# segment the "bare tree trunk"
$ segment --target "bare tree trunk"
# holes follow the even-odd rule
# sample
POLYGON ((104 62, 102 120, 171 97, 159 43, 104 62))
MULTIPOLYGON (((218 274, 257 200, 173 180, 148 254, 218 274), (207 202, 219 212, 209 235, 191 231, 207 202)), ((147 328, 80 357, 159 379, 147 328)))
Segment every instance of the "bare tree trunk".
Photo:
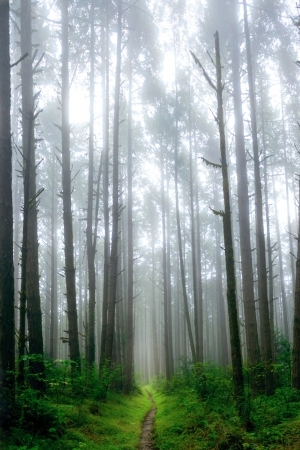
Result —
POLYGON ((119 152, 119 115, 120 93, 121 58, 122 16, 122 0, 118 0, 117 9, 117 46, 116 53, 117 57, 116 66, 115 89, 114 121, 113 142, 113 194, 112 217, 112 232, 111 243, 110 268, 108 302, 107 317, 107 331, 106 336, 105 359, 107 360, 109 367, 111 366, 113 346, 114 334, 115 314, 116 294, 118 270, 118 232, 119 210, 119 162, 118 158, 119 152))
POLYGON ((38 114, 34 103, 33 84, 32 49, 31 4, 31 0, 27 0, 21 3, 21 51, 22 55, 28 54, 28 57, 22 60, 21 65, 22 101, 22 129, 23 137, 22 141, 23 153, 23 170, 26 175, 27 179, 24 183, 27 191, 26 198, 28 213, 26 256, 26 284, 27 306, 28 330, 29 353, 35 357, 30 362, 30 383, 33 388, 40 390, 45 390, 44 376, 42 318, 39 288, 38 240, 37 231, 37 204, 36 179, 35 144, 34 127, 36 118, 38 114))
POLYGON ((70 359, 76 364, 78 369, 80 369, 80 357, 78 331, 76 297, 75 272, 74 259, 73 236, 72 210, 71 201, 71 175, 70 152, 70 135, 69 112, 69 55, 68 26, 69 28, 68 9, 69 4, 68 0, 64 0, 61 4, 62 45, 62 98, 61 102, 62 112, 62 187, 63 209, 64 235, 65 269, 67 306, 68 310, 68 335, 70 355, 70 359))
POLYGON ((51 308, 50 331, 50 358, 57 359, 58 355, 58 313, 57 290, 57 206, 55 200, 56 193, 55 170, 55 155, 53 151, 52 172, 52 183, 51 206, 51 285, 50 289, 51 293, 51 308))
POLYGON ((102 53, 102 58, 105 63, 103 64, 102 83, 103 115, 103 153, 104 157, 103 168, 103 204, 104 226, 104 256, 103 279, 102 319, 101 338, 100 363, 100 367, 102 367, 105 361, 105 354, 107 327, 108 290, 109 284, 109 274, 110 268, 109 264, 110 256, 110 240, 109 217, 109 41, 108 0, 106 0, 105 15, 105 26, 101 28, 103 48, 102 53))
MULTIPOLYGON (((247 166, 244 136, 244 128, 241 91, 240 70, 240 58, 238 24, 238 4, 237 0, 232 0, 232 63, 233 91, 235 122, 235 141, 237 168, 238 210, 239 208, 238 218, 240 234, 241 263, 242 275, 242 287, 245 317, 245 324, 247 351, 247 356, 250 368, 260 363, 260 352, 258 336, 254 295, 252 256, 250 234, 250 220, 248 182, 247 166)), ((254 382, 257 384, 259 378, 254 382)))
POLYGON ((13 218, 12 195, 12 156, 11 135, 10 112, 10 94, 11 90, 10 77, 10 63, 9 46, 10 42, 9 31, 9 0, 2 0, 0 4, 0 119, 0 225, 0 315, 1 319, 0 324, 0 382, 2 391, 0 413, 0 425, 6 428, 9 416, 8 412, 14 397, 14 346, 15 348, 14 335, 15 330, 14 321, 14 280, 13 257, 13 218))
MULTIPOLYGON (((184 258, 182 246, 182 242, 181 227, 179 205, 178 175, 178 102, 177 81, 175 81, 176 97, 175 120, 175 138, 174 151, 175 183, 175 192, 176 214, 177 231, 180 267, 181 279, 183 292, 183 296, 185 315, 187 324, 187 328, 193 362, 197 361, 195 345, 192 330, 190 316, 187 293, 185 275, 184 258)), ((175 57, 176 60, 176 54, 175 57)))
POLYGON ((221 65, 219 41, 219 35, 216 30, 215 37, 216 69, 217 84, 215 86, 194 54, 192 54, 196 63, 200 66, 206 79, 210 85, 216 91, 218 106, 216 121, 217 121, 220 139, 221 167, 222 175, 224 207, 224 211, 214 211, 216 215, 221 215, 223 219, 224 242, 225 246, 225 254, 227 281, 227 299, 229 318, 230 339, 231 345, 231 352, 233 371, 233 381, 234 395, 237 405, 238 412, 240 416, 245 418, 244 403, 244 386, 241 347, 240 339, 236 293, 236 283, 234 261, 234 254, 232 234, 231 212, 230 205, 230 195, 228 169, 226 158, 225 127, 224 123, 223 102, 223 91, 224 87, 222 83, 221 65))
POLYGON ((174 373, 174 366, 173 343, 173 338, 172 315, 172 296, 171 273, 171 237, 170 214, 170 208, 169 183, 170 179, 168 170, 166 175, 167 181, 167 201, 165 202, 166 224, 166 266, 167 288, 167 298, 168 330, 168 348, 170 371, 170 376, 172 377, 174 373))
POLYGON ((192 141, 190 103, 189 105, 189 156, 190 186, 191 230, 192 269, 193 277, 194 314, 195 339, 196 347, 196 358, 197 362, 203 362, 203 330, 202 307, 202 287, 201 282, 199 283, 201 275, 201 266, 197 264, 200 260, 199 242, 200 240, 199 218, 198 191, 196 187, 196 195, 194 195, 194 183, 196 178, 196 186, 197 184, 197 170, 194 172, 194 162, 197 169, 197 158, 193 162, 192 141), (196 219, 195 216, 195 210, 194 203, 196 200, 196 219), (196 221, 196 227, 195 224, 195 219, 196 221))
MULTIPOLYGON (((269 204, 268 198, 269 196, 268 186, 267 169, 267 162, 266 149, 265 136, 264 107, 262 88, 261 84, 261 94, 262 92, 261 101, 262 132, 263 149, 264 167, 264 190, 266 209, 266 217, 267 239, 268 268, 269 286, 269 294, 270 316, 271 338, 272 346, 272 350, 273 358, 275 358, 274 335, 274 306, 273 271, 273 264, 271 238, 270 227, 269 204)), ((273 188, 274 190, 274 183, 273 188)))
POLYGON ((124 387, 125 393, 129 394, 133 386, 133 374, 134 352, 134 340, 133 317, 133 231, 132 208, 132 154, 133 150, 132 145, 132 47, 131 41, 129 44, 129 55, 128 60, 129 68, 128 81, 129 85, 128 90, 128 146, 127 169, 128 196, 127 213, 127 238, 128 242, 127 279, 127 318, 126 341, 125 386, 124 387))
POLYGON ((294 308, 293 338, 292 361, 292 368, 291 381, 292 387, 296 389, 300 389, 300 179, 298 180, 299 190, 298 215, 298 229, 297 248, 296 271, 296 283, 295 287, 294 308))
POLYGON ((166 236, 166 209, 165 202, 164 171, 164 161, 162 143, 161 145, 161 162, 160 160, 161 168, 161 193, 162 215, 162 248, 163 256, 162 260, 163 268, 163 295, 164 335, 164 343, 165 363, 166 379, 170 381, 171 375, 170 361, 169 348, 169 337, 168 322, 169 318, 168 311, 168 296, 167 273, 167 259, 166 236))
POLYGON ((246 44, 249 92, 251 119, 251 127, 253 146, 254 169, 255 181, 256 217, 257 258, 258 285, 259 301, 260 309, 262 349, 264 365, 265 365, 265 386, 266 394, 270 395, 274 392, 275 384, 274 371, 272 371, 272 364, 273 360, 272 353, 272 344, 270 320, 269 314, 268 293, 266 263, 265 240, 263 218, 262 189, 261 183, 259 155, 255 103, 254 83, 252 69, 252 62, 250 44, 250 39, 247 15, 247 10, 246 1, 243 0, 244 10, 244 20, 246 44))
POLYGON ((86 231, 87 247, 88 273, 89 304, 88 307, 88 316, 87 351, 87 362, 89 369, 95 362, 95 315, 96 293, 96 285, 95 262, 96 247, 93 240, 93 209, 94 187, 94 103, 95 81, 95 35, 94 12, 95 5, 93 0, 92 0, 90 8, 90 94, 90 107, 89 130, 89 152, 88 175, 88 196, 87 219, 87 227, 86 231))

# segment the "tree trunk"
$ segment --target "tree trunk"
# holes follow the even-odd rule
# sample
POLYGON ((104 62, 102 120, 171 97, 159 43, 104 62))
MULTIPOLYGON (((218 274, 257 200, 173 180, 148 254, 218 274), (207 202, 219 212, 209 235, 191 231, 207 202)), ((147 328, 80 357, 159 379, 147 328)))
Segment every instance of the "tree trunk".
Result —
POLYGON ((250 39, 248 23, 246 1, 243 0, 244 10, 244 21, 246 42, 247 62, 249 92, 251 119, 251 128, 253 147, 254 170, 255 186, 256 212, 256 227, 257 249, 258 292, 259 296, 262 347, 263 359, 265 367, 265 386, 266 394, 270 395, 274 392, 275 384, 274 372, 272 370, 272 345, 271 330, 269 312, 266 262, 265 239, 264 232, 263 215, 262 192, 258 143, 255 103, 254 83, 252 69, 252 62, 250 44, 250 39))
MULTIPOLYGON (((178 102, 177 81, 175 81, 176 97, 175 120, 175 132, 174 155, 175 177, 175 193, 176 215, 177 230, 178 240, 178 245, 180 266, 181 280, 183 292, 184 309, 185 313, 188 334, 192 356, 193 363, 197 361, 196 352, 194 340, 192 330, 189 309, 185 275, 184 259, 182 245, 181 224, 180 220, 179 201, 178 178, 178 102)), ((175 59, 176 61, 176 54, 175 59)))
POLYGON ((171 377, 170 359, 169 350, 169 337, 168 322, 169 318, 168 309, 168 301, 167 268, 167 259, 166 236, 166 208, 165 203, 164 172, 164 161, 162 143, 161 144, 161 158, 160 162, 161 166, 161 193, 162 215, 162 248, 163 256, 162 260, 163 266, 163 295, 164 329, 164 342, 165 364, 166 379, 169 381, 171 377))
POLYGON ((107 330, 106 337, 105 358, 109 367, 111 366, 114 336, 115 314, 116 294, 118 271, 118 232, 119 210, 119 124, 120 87, 121 64, 121 60, 122 16, 122 0, 118 0, 117 9, 117 46, 116 53, 117 57, 116 62, 115 93, 114 118, 113 143, 113 193, 112 216, 112 232, 111 243, 110 266, 109 287, 108 298, 107 321, 107 330))
POLYGON ((64 236, 65 268, 68 326, 68 338, 69 342, 70 358, 80 370, 80 357, 78 331, 76 297, 75 272, 74 259, 73 236, 72 210, 71 201, 71 175, 70 152, 70 135, 69 112, 69 54, 68 29, 69 25, 68 21, 68 0, 64 0, 61 4, 62 45, 62 97, 61 101, 62 115, 62 186, 63 208, 64 236))
POLYGON ((33 388, 44 391, 45 387, 44 377, 43 348, 42 318, 39 287, 38 241, 37 228, 37 203, 36 180, 35 143, 34 129, 36 116, 39 114, 35 112, 36 107, 34 103, 33 86, 32 49, 31 4, 31 0, 21 1, 21 55, 29 54, 21 63, 22 107, 22 143, 23 151, 24 191, 26 190, 26 198, 24 194, 24 203, 27 202, 28 214, 26 256, 26 284, 27 306, 28 330, 29 352, 33 357, 30 361, 30 383, 33 388))
POLYGON ((57 205, 55 201, 56 194, 55 167, 55 155, 53 151, 52 172, 52 182, 51 205, 51 286, 50 288, 51 292, 50 296, 51 302, 50 334, 50 358, 57 359, 58 355, 58 313, 57 290, 57 205))
POLYGON ((88 315, 87 351, 87 364, 90 369, 95 362, 95 315, 96 293, 96 285, 95 262, 96 246, 94 245, 93 234, 93 209, 94 187, 94 105, 95 79, 95 45, 94 4, 94 0, 92 0, 90 10, 90 94, 90 107, 89 130, 89 152, 88 175, 88 196, 87 219, 86 237, 87 241, 88 280, 89 298, 88 315))
POLYGON ((225 254, 227 281, 227 296, 229 319, 233 373, 234 393, 238 406, 239 414, 243 416, 244 396, 244 389, 240 338, 238 322, 238 315, 236 297, 236 287, 233 246, 231 217, 229 184, 228 169, 226 158, 225 129, 223 114, 223 101, 222 96, 223 88, 221 74, 221 65, 219 43, 219 36, 217 31, 215 37, 217 87, 218 112, 217 116, 220 138, 220 145, 222 172, 224 204, 223 225, 224 234, 225 254))
POLYGON ((129 394, 132 390, 133 384, 134 343, 133 312, 133 232, 132 209, 132 154, 133 150, 132 145, 132 47, 132 43, 129 41, 129 51, 128 62, 129 66, 128 83, 128 142, 127 173, 128 192, 127 217, 127 236, 128 246, 127 275, 127 318, 126 341, 125 378, 125 385, 124 387, 125 393, 129 394))
POLYGON ((2 392, 0 410, 0 426, 6 427, 9 417, 8 412, 14 397, 14 349, 15 345, 14 336, 15 329, 14 320, 14 280, 13 257, 13 219, 12 196, 12 156, 11 135, 10 112, 10 95, 11 90, 10 83, 10 61, 9 46, 10 42, 9 31, 9 1, 3 0, 0 4, 0 119, 0 229, 0 315, 1 319, 0 324, 0 383, 2 392))
POLYGON ((300 389, 300 178, 298 183, 299 187, 299 191, 298 214, 298 229, 297 248, 296 271, 295 298, 294 296, 294 312, 293 335, 292 364, 292 370, 291 381, 292 387, 296 389, 300 389))
POLYGON ((101 29, 103 46, 102 53, 102 58, 105 63, 103 64, 102 83, 103 117, 103 167, 103 204, 104 226, 104 246, 103 289, 102 312, 101 344, 100 355, 100 368, 104 366, 105 360, 106 335, 107 331, 107 318, 108 296, 109 279, 110 265, 109 267, 110 253, 110 240, 109 217, 109 37, 108 4, 108 0, 106 0, 105 15, 105 29, 103 25, 101 29))
POLYGON ((232 22, 231 26, 232 32, 232 64, 233 92, 235 123, 235 149, 236 147, 237 177, 238 217, 240 236, 241 261, 242 277, 242 287, 245 317, 245 325, 248 363, 251 368, 260 363, 260 351, 258 337, 256 316, 254 294, 252 256, 250 234, 250 222, 248 180, 246 156, 244 136, 244 127, 241 90, 239 37, 238 28, 238 4, 237 0, 232 0, 232 22))

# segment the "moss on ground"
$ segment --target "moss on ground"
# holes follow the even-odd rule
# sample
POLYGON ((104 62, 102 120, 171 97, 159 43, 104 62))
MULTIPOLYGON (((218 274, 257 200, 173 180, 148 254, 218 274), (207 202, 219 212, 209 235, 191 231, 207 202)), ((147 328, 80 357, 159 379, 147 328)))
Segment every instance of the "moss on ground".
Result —
POLYGON ((295 409, 291 418, 281 416, 282 405, 278 404, 277 415, 274 411, 272 420, 269 416, 269 421, 262 417, 263 407, 267 417, 272 410, 274 399, 267 400, 271 405, 262 405, 265 399, 257 398, 253 407, 253 416, 260 410, 260 416, 253 419, 254 429, 250 432, 246 432, 241 423, 229 404, 215 411, 209 406, 209 399, 205 401, 201 400, 197 394, 189 389, 167 393, 150 389, 157 408, 157 413, 155 418, 154 433, 155 449, 160 450, 167 450, 171 449, 182 450, 206 450, 210 449, 225 450, 267 450, 281 450, 288 449, 293 450, 300 449, 300 403, 295 404, 295 409), (274 417, 277 416, 277 424, 274 417))
POLYGON ((44 439, 40 435, 33 436, 20 431, 16 429, 11 438, 4 448, 8 450, 77 450, 81 449, 92 450, 97 450, 101 449, 110 450, 133 450, 138 447, 143 419, 151 407, 146 391, 143 388, 138 394, 127 396, 115 393, 109 393, 106 403, 97 402, 94 400, 87 400, 78 404, 59 404, 58 407, 64 418, 66 427, 64 432, 60 437, 51 439, 44 439))

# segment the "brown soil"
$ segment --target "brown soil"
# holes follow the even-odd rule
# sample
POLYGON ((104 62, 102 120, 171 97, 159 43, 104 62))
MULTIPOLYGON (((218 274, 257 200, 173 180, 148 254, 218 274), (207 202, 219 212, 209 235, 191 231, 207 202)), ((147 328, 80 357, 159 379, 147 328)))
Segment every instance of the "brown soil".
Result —
POLYGON ((152 406, 151 410, 149 411, 144 420, 142 427, 142 431, 141 438, 139 446, 139 450, 154 450, 152 438, 153 424, 156 411, 156 409, 152 398, 152 394, 148 393, 152 406))

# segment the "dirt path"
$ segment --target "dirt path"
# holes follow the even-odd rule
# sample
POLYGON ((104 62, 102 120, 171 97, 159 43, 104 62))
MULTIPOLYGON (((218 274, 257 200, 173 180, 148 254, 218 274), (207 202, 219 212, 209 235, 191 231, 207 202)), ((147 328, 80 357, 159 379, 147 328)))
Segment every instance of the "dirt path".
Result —
POLYGON ((143 423, 142 427, 142 431, 141 438, 139 446, 139 450, 154 450, 153 444, 152 437, 153 424, 156 411, 156 410, 152 397, 152 396, 148 391, 148 395, 150 400, 152 404, 152 408, 146 416, 143 423))

